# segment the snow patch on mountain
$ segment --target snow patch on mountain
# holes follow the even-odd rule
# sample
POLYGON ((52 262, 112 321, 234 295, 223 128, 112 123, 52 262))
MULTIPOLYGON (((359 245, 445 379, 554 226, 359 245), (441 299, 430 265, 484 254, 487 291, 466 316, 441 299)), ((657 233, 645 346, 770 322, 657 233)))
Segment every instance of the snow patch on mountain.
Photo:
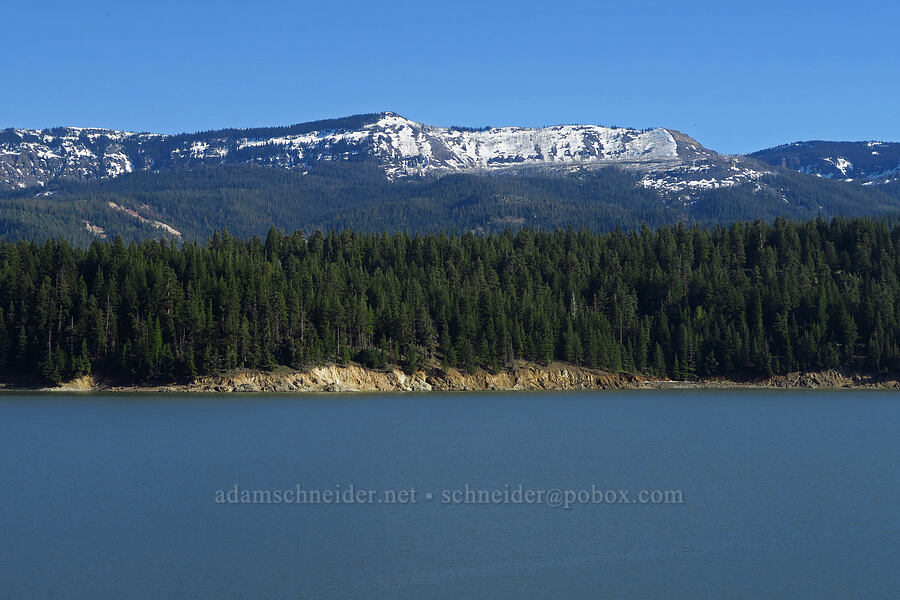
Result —
POLYGON ((847 172, 853 168, 853 164, 844 157, 826 157, 822 160, 831 164, 846 177, 847 176, 847 172))
POLYGON ((665 194, 679 194, 686 191, 703 191, 727 188, 754 183, 759 190, 759 179, 773 172, 766 170, 760 170, 747 166, 737 157, 721 157, 715 161, 708 160, 693 164, 662 170, 655 169, 647 172, 637 184, 642 187, 659 191, 665 194))

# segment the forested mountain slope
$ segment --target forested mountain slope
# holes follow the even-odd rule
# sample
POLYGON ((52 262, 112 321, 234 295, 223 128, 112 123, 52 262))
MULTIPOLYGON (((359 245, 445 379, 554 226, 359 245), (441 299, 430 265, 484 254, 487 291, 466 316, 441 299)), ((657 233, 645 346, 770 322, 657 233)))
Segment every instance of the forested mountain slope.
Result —
POLYGON ((677 223, 724 224, 737 220, 847 216, 896 214, 900 209, 900 197, 889 194, 889 186, 864 186, 820 179, 780 169, 751 183, 710 189, 695 189, 687 202, 678 192, 665 192, 641 185, 644 174, 613 168, 577 171, 565 174, 495 175, 460 174, 390 182, 375 164, 338 162, 321 165, 305 173, 252 165, 213 165, 162 171, 131 173, 111 180, 56 184, 53 193, 10 192, 0 200, 0 234, 9 239, 44 239, 60 236, 83 246, 95 238, 110 239, 118 235, 131 239, 170 237, 177 240, 200 240, 224 228, 241 237, 264 235, 272 225, 287 230, 332 230, 436 232, 498 232, 508 228, 585 228, 597 232, 648 225, 654 227, 677 223))

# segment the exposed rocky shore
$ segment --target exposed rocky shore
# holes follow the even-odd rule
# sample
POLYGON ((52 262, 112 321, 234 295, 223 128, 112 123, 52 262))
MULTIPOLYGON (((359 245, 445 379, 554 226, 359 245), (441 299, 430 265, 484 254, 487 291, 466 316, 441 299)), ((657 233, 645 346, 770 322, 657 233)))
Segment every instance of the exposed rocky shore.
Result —
POLYGON ((560 363, 544 366, 522 363, 496 373, 481 371, 469 374, 453 369, 430 369, 409 375, 398 369, 375 370, 353 365, 315 367, 305 371, 282 369, 271 371, 248 370, 200 377, 191 382, 133 385, 121 385, 88 375, 52 388, 7 385, 0 389, 40 389, 48 391, 146 391, 169 392, 354 392, 534 390, 670 389, 718 389, 763 388, 832 389, 851 388, 900 389, 900 382, 895 378, 835 371, 793 373, 766 378, 741 380, 722 378, 688 381, 677 381, 623 373, 612 373, 560 363))

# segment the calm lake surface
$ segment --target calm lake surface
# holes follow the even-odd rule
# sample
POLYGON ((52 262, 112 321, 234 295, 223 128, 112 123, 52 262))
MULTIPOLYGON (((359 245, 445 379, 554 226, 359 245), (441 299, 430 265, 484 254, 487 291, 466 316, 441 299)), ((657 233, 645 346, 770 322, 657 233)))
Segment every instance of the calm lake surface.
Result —
POLYGON ((900 592, 900 394, 884 392, 633 391, 604 393, 335 395, 0 395, 0 596, 7 598, 252 598, 256 599, 487 598, 890 598, 900 592), (217 491, 297 489, 378 491, 372 503, 217 504, 217 491), (533 491, 626 490, 630 504, 577 503, 563 509, 546 500, 461 503, 468 490, 533 491), (640 504, 639 491, 680 490, 683 502, 640 504), (403 493, 408 502, 384 503, 382 493, 403 493))

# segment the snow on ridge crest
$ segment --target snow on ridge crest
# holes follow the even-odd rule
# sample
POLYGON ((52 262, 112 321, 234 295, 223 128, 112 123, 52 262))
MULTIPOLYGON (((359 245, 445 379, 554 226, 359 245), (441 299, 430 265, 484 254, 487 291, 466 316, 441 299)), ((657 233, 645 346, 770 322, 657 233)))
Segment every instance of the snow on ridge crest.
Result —
POLYGON ((273 155, 263 162, 285 166, 298 165, 308 166, 323 160, 339 160, 367 156, 379 162, 389 177, 417 175, 438 172, 495 170, 523 166, 551 166, 625 162, 662 162, 678 160, 678 143, 668 130, 660 128, 645 131, 589 125, 560 125, 542 128, 500 127, 481 130, 432 126, 412 121, 395 113, 385 112, 376 120, 358 129, 330 129, 266 138, 239 138, 230 149, 225 139, 209 139, 172 150, 172 158, 224 159, 232 149, 273 147, 273 155))
POLYGON ((14 135, 0 140, 0 187, 43 185, 55 179, 81 180, 114 177, 135 170, 166 168, 192 162, 246 162, 286 168, 306 168, 323 161, 367 158, 376 161, 390 178, 462 171, 475 172, 534 167, 563 167, 617 164, 671 163, 679 161, 679 140, 666 128, 643 130, 586 125, 559 125, 539 128, 505 127, 478 129, 432 126, 412 121, 389 111, 356 128, 338 128, 256 137, 249 131, 233 130, 185 135, 146 134, 93 128, 61 128, 42 130, 7 130, 14 135))
MULTIPOLYGON (((677 160, 677 142, 668 130, 660 128, 647 131, 589 125, 561 125, 539 128, 517 127, 498 127, 482 129, 431 126, 412 121, 394 113, 384 113, 377 121, 364 127, 374 157, 382 162, 389 177, 433 172, 494 170, 528 166, 558 166, 613 162, 652 162, 677 160)), ((344 138, 348 133, 333 133, 338 138, 344 138)))

